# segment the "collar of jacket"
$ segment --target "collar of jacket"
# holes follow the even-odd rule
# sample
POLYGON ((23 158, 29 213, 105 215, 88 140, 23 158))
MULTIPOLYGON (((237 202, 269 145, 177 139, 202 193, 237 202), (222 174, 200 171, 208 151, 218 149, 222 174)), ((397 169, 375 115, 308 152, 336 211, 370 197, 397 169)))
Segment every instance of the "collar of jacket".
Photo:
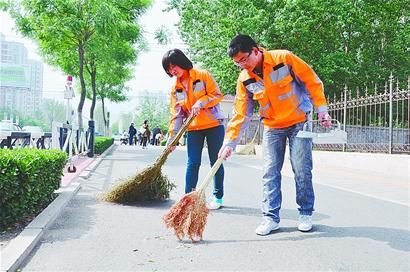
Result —
MULTIPOLYGON (((192 67, 189 71, 189 78, 188 83, 189 85, 191 81, 192 83, 192 79, 194 79, 196 75, 196 70, 193 68, 192 67)), ((180 79, 178 78, 177 77, 175 85, 176 87, 174 88, 178 89, 182 89, 180 88, 184 89, 183 85, 180 79)))
MULTIPOLYGON (((258 47, 259 51, 262 52, 263 56, 263 71, 264 71, 268 68, 269 70, 269 67, 275 66, 275 62, 272 57, 272 56, 269 51, 262 47, 258 47)), ((248 72, 247 70, 243 69, 241 73, 242 73, 241 79, 242 78, 255 78, 257 75, 253 72, 248 72)))

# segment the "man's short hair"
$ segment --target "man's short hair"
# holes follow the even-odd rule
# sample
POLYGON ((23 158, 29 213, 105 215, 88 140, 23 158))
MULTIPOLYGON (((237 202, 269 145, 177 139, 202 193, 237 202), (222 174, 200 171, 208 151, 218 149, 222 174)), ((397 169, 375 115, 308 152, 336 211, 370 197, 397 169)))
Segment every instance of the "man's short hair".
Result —
POLYGON ((170 64, 179 66, 185 70, 189 70, 193 68, 193 64, 192 63, 184 53, 179 49, 174 49, 167 51, 164 55, 162 59, 162 64, 163 68, 167 74, 171 77, 173 76, 168 72, 170 64))
POLYGON ((248 35, 239 34, 233 38, 230 43, 228 47, 227 53, 231 58, 235 56, 240 52, 243 52, 250 53, 254 47, 258 47, 255 41, 248 35))

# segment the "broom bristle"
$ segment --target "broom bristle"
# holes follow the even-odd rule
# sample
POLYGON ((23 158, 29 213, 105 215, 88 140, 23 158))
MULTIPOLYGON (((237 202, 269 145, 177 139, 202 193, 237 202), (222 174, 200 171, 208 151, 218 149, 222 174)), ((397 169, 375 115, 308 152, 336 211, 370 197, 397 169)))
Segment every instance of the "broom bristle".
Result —
MULTIPOLYGON (((119 203, 132 202, 140 200, 161 200, 169 197, 169 192, 176 186, 170 182, 166 177, 162 175, 161 170, 162 165, 166 162, 168 156, 172 151, 167 147, 156 161, 153 166, 151 166, 137 175, 129 177, 116 185, 106 193, 101 196, 101 199, 106 201, 119 203)), ((195 117, 196 116, 191 114, 185 121, 170 144, 170 146, 175 146, 195 117)))
POLYGON ((253 142, 242 147, 238 147, 236 152, 235 153, 239 155, 256 155, 255 144, 254 146, 253 142))
POLYGON ((194 191, 183 196, 179 201, 174 204, 168 212, 164 215, 163 219, 167 228, 172 228, 176 236, 180 241, 185 235, 185 225, 187 224, 187 220, 189 220, 189 216, 195 202, 198 197, 198 193, 194 191))
POLYGON ((206 224, 209 211, 206 206, 206 202, 204 196, 199 194, 199 193, 195 191, 185 195, 176 203, 172 206, 168 213, 164 215, 163 219, 167 228, 172 228, 175 234, 179 240, 183 239, 186 236, 190 238, 194 243, 202 239, 202 235, 206 224))
POLYGON ((167 156, 161 156, 155 163, 136 175, 126 178, 115 185, 107 192, 102 195, 102 199, 109 202, 124 203, 145 200, 152 200, 154 199, 159 200, 169 198, 169 193, 175 186, 175 184, 171 183, 166 176, 163 175, 161 171, 162 166, 165 162, 167 156))
POLYGON ((194 242, 196 242, 202 240, 203 234, 207 221, 207 219, 209 212, 208 208, 206 206, 206 202, 204 197, 200 197, 191 212, 189 223, 187 227, 187 236, 194 242))

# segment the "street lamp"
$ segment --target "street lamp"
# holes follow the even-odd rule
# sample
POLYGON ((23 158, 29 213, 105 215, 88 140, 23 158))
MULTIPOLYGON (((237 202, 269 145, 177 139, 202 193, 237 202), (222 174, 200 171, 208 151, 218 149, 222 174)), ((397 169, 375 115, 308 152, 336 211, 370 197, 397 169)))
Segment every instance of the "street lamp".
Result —
POLYGON ((66 99, 66 122, 67 124, 71 124, 71 116, 72 116, 71 112, 71 107, 70 100, 75 97, 74 90, 72 84, 72 77, 73 76, 69 75, 67 77, 64 94, 64 99, 66 99))

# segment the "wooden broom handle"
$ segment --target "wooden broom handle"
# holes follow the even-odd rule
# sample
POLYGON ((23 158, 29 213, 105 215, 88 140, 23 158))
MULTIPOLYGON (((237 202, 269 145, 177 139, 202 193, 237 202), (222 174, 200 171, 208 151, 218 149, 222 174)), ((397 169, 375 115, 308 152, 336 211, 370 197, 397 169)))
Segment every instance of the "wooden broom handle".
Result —
POLYGON ((194 115, 190 114, 189 116, 181 127, 178 131, 175 137, 172 141, 170 145, 168 146, 176 146, 179 140, 185 132, 195 117, 194 115))
POLYGON ((260 132, 260 126, 259 128, 260 123, 260 121, 257 126, 256 131, 250 143, 254 143, 258 134, 259 130, 260 132))
POLYGON ((218 158, 218 159, 214 164, 211 169, 208 173, 206 177, 204 179, 199 185, 197 190, 200 194, 203 193, 209 184, 213 177, 216 173, 223 162, 225 160, 222 158, 218 158))

